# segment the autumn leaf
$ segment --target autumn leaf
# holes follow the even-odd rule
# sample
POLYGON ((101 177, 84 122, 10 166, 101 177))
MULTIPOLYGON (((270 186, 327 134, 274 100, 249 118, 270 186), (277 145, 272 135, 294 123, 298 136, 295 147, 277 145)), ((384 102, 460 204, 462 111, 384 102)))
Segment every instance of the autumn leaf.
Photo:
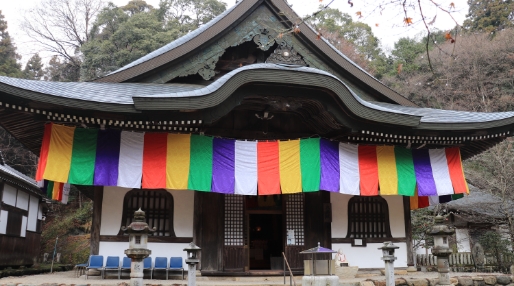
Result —
POLYGON ((446 40, 452 42, 450 43, 455 43, 455 40, 450 33, 451 32, 447 32, 445 35, 445 38, 446 40))
POLYGON ((449 6, 450 9, 455 9, 455 3, 453 2, 451 2, 449 6))
POLYGON ((403 18, 405 19, 403 20, 406 25, 414 24, 413 23, 412 18, 410 17, 405 17, 407 18, 403 18))
POLYGON ((357 11, 359 12, 356 12, 356 15, 360 18, 362 18, 362 14, 361 11, 357 11))
POLYGON ((379 27, 379 23, 375 23, 375 26, 378 27, 379 27))
POLYGON ((282 39, 284 35, 282 34, 284 33, 279 33, 277 37, 280 39, 282 39))
POLYGON ((301 31, 299 27, 299 26, 296 25, 293 29, 293 31, 295 34, 299 34, 301 31))
POLYGON ((353 2, 350 0, 348 0, 348 5, 349 3, 350 7, 353 7, 353 2))
POLYGON ((317 37, 316 40, 320 40, 322 36, 322 34, 319 30, 317 33, 317 37))
POLYGON ((402 71, 403 69, 403 65, 401 62, 399 65, 398 63, 397 72, 399 75, 402 71))
POLYGON ((323 0, 319 0, 320 3, 324 1, 323 0))

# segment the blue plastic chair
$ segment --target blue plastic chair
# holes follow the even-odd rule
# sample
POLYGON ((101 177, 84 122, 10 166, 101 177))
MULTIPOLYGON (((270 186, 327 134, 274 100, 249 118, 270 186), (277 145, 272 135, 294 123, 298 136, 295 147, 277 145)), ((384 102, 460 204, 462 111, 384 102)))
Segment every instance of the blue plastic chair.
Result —
POLYGON ((119 256, 108 256, 107 258, 105 267, 103 269, 103 277, 105 280, 105 272, 111 270, 116 270, 118 273, 118 279, 120 279, 120 260, 119 256))
POLYGON ((86 268, 88 265, 88 263, 84 263, 80 264, 76 264, 75 267, 75 273, 76 277, 79 277, 85 274, 86 268))
POLYGON ((89 259, 88 266, 87 265, 86 270, 85 277, 87 281, 88 277, 88 270, 93 269, 95 269, 101 271, 101 277, 103 277, 102 272, 103 274, 103 266, 104 268, 103 260, 103 256, 99 255, 91 255, 89 259))
POLYGON ((177 271, 181 270, 182 274, 182 280, 184 280, 184 270, 182 262, 182 257, 171 257, 170 260, 169 271, 177 271))
POLYGON ((121 275, 124 270, 129 270, 130 272, 131 268, 131 258, 127 257, 123 257, 121 269, 120 267, 120 277, 121 275))
POLYGON ((156 270, 165 270, 166 274, 166 280, 168 280, 168 261, 166 257, 156 257, 155 259, 154 266, 152 269, 151 275, 151 279, 153 279, 153 276, 156 270))
POLYGON ((152 258, 150 257, 148 257, 144 259, 143 264, 143 276, 145 270, 149 270, 150 272, 150 277, 152 277, 152 258))

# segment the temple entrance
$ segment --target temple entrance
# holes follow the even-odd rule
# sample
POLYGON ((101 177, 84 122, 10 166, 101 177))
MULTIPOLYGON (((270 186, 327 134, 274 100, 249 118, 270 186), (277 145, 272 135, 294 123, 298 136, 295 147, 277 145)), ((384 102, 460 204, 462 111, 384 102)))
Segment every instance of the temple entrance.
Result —
POLYGON ((248 250, 248 270, 278 270, 282 269, 281 254, 284 249, 284 241, 283 236, 284 232, 284 228, 282 196, 278 195, 270 195, 272 196, 246 197, 247 224, 248 250))
POLYGON ((249 258, 249 270, 278 270, 282 269, 282 265, 281 254, 283 250, 283 226, 282 214, 268 214, 257 213, 253 214, 249 214, 249 249, 250 253, 249 258))

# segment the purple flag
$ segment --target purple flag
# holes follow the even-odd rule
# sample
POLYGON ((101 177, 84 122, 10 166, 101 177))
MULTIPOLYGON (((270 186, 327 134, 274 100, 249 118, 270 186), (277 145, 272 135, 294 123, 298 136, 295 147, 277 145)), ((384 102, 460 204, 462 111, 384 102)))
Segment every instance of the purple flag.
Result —
POLYGON ((235 176, 235 140, 215 138, 213 140, 213 163, 212 188, 212 192, 222 193, 227 194, 234 194, 235 176))
POLYGON ((106 130, 100 130, 98 134, 96 157, 95 164, 94 185, 111 186, 116 186, 118 178, 118 166, 120 150, 120 145, 121 131, 117 130, 110 129, 106 130))
POLYGON ((334 142, 324 139, 320 139, 320 149, 321 171, 320 190, 324 190, 332 192, 339 192, 340 186, 340 172, 339 163, 338 142, 334 142))
POLYGON ((415 172, 418 188, 418 196, 437 196, 437 192, 435 182, 433 176, 429 153, 427 149, 416 149, 412 151, 415 172))

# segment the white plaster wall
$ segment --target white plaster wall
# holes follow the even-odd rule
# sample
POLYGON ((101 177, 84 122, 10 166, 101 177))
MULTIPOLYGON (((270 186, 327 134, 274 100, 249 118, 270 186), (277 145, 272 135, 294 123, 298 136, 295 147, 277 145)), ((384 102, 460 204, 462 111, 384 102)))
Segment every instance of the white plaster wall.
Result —
POLYGON ((20 235, 22 237, 26 237, 27 223, 27 218, 28 217, 24 216, 22 218, 22 223, 20 235))
POLYGON ((2 200, 4 203, 12 206, 16 206, 16 188, 10 185, 6 184, 4 184, 4 188, 3 193, 2 200))
MULTIPOLYGON (((148 247, 152 252, 151 256, 152 258, 152 266, 156 257, 167 257, 169 260, 169 257, 182 257, 183 261, 184 268, 187 268, 184 261, 186 258, 186 252, 182 250, 189 245, 186 243, 148 243, 148 247)), ((104 256, 104 263, 105 263, 107 256, 120 256, 120 264, 122 259, 125 255, 124 252, 128 247, 128 237, 126 242, 100 242, 99 249, 99 254, 104 256)))
MULTIPOLYGON (((352 247, 351 244, 340 244, 334 243, 332 245, 332 249, 338 251, 336 250, 342 249, 346 257, 349 262, 350 266, 357 266, 360 268, 385 268, 384 263, 381 259, 382 255, 382 250, 377 249, 384 245, 381 243, 368 243, 366 247, 352 247)), ((406 243, 393 243, 400 248, 395 250, 395 256, 397 259, 394 263, 395 268, 398 267, 407 267, 407 250, 406 243)))
POLYGON ((16 206, 17 207, 24 210, 28 210, 29 204, 29 199, 30 195, 29 194, 22 191, 18 191, 17 195, 16 206))
MULTIPOLYGON (((380 259, 382 252, 378 248, 384 245, 381 243, 368 243, 366 247, 352 247, 351 244, 343 244, 333 243, 331 249, 336 250, 342 249, 350 263, 350 265, 357 266, 361 268, 383 268, 385 263, 380 259)), ((332 215, 332 238, 345 238, 348 230, 348 202, 354 196, 336 193, 331 193, 332 215)), ((382 196, 387 201, 389 213, 391 233, 392 237, 405 237, 405 229, 403 201, 402 196, 382 196)), ((396 250, 395 255, 398 259, 395 262, 395 267, 407 267, 407 254, 406 243, 394 243, 401 248, 396 250)))
POLYGON ((0 213, 0 234, 6 234, 6 229, 8 217, 8 212, 4 210, 1 210, 0 213))
POLYGON ((30 198, 28 215, 27 230, 30 231, 36 231, 37 227, 38 212, 39 204, 39 198, 31 195, 30 198))
MULTIPOLYGON (((123 200, 126 193, 131 190, 127 188, 113 187, 104 187, 104 191, 100 235, 117 235, 121 226, 122 213, 123 209, 123 200)), ((192 237, 193 233, 194 191, 174 190, 167 190, 172 194, 174 201, 174 229, 176 237, 192 237)))
POLYGON ((337 193, 330 192, 330 195, 332 211, 332 222, 331 227, 332 237, 341 238, 346 237, 348 229, 348 201, 354 196, 337 193))
MULTIPOLYGON (((331 193, 332 215, 332 237, 337 238, 342 238, 346 237, 348 229, 348 201, 354 196, 337 193, 331 193)), ((387 201, 389 213, 391 233, 392 237, 405 237, 405 226, 403 208, 403 196, 382 196, 387 201)))
POLYGON ((102 210, 101 222, 100 235, 117 235, 120 229, 121 225, 123 205, 123 200, 126 193, 132 189, 127 188, 115 187, 104 187, 102 210))
POLYGON ((469 233, 468 229, 456 229, 455 233, 457 242, 458 252, 471 252, 469 233))
POLYGON ((406 237, 405 230, 404 210, 403 201, 403 196, 393 195, 395 196, 381 196, 386 200, 388 204, 389 215, 390 219, 390 223, 391 233, 392 237, 406 237))

